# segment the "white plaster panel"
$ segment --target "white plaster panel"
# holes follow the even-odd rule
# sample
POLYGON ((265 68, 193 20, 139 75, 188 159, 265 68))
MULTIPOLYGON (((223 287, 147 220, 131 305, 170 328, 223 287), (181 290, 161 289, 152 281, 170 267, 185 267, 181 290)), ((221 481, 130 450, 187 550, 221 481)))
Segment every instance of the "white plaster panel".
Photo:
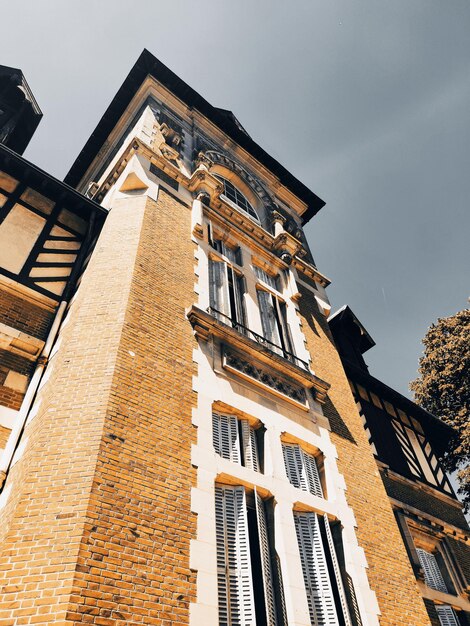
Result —
POLYGON ((0 426, 5 428, 12 429, 14 425, 19 412, 9 408, 0 405, 0 426))
POLYGON ((4 220, 0 225, 0 266, 14 273, 19 273, 27 259, 35 243, 45 224, 45 219, 17 204, 8 214, 4 220))

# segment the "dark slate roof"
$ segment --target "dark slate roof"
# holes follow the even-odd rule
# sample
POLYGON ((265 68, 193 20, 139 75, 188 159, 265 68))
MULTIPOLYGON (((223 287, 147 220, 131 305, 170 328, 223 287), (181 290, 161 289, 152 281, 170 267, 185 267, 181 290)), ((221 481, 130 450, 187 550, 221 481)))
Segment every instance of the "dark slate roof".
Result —
POLYGON ((361 333, 360 338, 360 345, 359 345, 362 355, 371 348, 376 345, 375 342, 367 330, 348 305, 345 305, 328 317, 328 323, 334 335, 336 330, 340 330, 343 325, 348 321, 355 324, 359 328, 361 333))
POLYGON ((343 364, 347 377, 351 380, 360 384, 369 391, 372 391, 381 398, 388 401, 396 407, 418 420, 421 424, 425 432, 438 456, 442 456, 448 448, 449 441, 455 434, 454 429, 438 418, 421 407, 405 396, 374 377, 364 370, 357 367, 343 359, 343 364))
POLYGON ((57 179, 28 161, 18 154, 4 145, 0 143, 0 170, 4 171, 25 184, 42 193, 53 200, 60 198, 67 203, 67 207, 78 213, 82 213, 87 215, 93 211, 104 216, 108 213, 104 208, 65 183, 57 179))
POLYGON ((304 223, 310 220, 326 203, 322 200, 295 177, 277 161, 252 140, 231 112, 214 107, 148 51, 144 49, 130 72, 72 166, 65 179, 66 184, 77 186, 88 168, 144 80, 150 75, 173 93, 188 106, 197 110, 216 125, 241 147, 279 178, 280 182, 305 203, 308 207, 302 218, 304 223))

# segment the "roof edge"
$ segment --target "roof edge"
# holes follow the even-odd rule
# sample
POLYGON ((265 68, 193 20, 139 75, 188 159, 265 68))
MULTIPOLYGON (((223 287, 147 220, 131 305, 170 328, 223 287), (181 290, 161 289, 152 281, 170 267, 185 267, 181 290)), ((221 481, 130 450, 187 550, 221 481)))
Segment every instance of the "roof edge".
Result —
POLYGON ((293 193, 308 206, 302 217, 302 224, 307 223, 326 203, 314 193, 264 150, 223 113, 207 101, 145 48, 124 81, 65 177, 64 182, 73 187, 77 186, 142 83, 150 75, 172 92, 187 105, 198 110, 277 177, 293 193))

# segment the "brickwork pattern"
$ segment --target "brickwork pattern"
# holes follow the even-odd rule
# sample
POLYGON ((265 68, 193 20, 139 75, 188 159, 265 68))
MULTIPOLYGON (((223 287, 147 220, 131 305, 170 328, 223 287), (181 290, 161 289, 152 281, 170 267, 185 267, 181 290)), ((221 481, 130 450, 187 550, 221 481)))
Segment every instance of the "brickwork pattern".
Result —
POLYGON ((25 449, 21 458, 12 467, 5 486, 6 493, 10 494, 6 504, 0 511, 0 622, 3 626, 44 623, 70 623, 65 620, 85 524, 91 489, 101 442, 119 344, 123 326, 145 204, 144 197, 113 208, 104 227, 100 240, 60 334, 61 346, 48 365, 49 380, 38 393, 37 414, 27 427, 23 438, 25 449))
POLYGON ((191 467, 190 452, 195 439, 191 418, 195 400, 192 396, 192 351, 195 346, 190 325, 184 310, 194 302, 194 250, 190 240, 190 211, 160 188, 158 203, 147 209, 115 372, 104 433, 94 480, 68 618, 76 623, 113 624, 187 624, 189 620, 189 603, 195 600, 195 574, 189 570, 189 541, 196 536, 196 518, 190 512, 190 490, 196 483, 195 470, 191 467))
POLYGON ((470 589, 470 549, 469 538, 466 543, 460 540, 455 539, 451 537, 447 536, 446 539, 454 557, 457 562, 464 577, 467 585, 470 589))
POLYGON ((365 552, 369 567, 368 574, 371 587, 376 593, 381 613, 380 622, 382 626, 429 626, 430 622, 418 588, 389 502, 374 459, 344 371, 325 318, 319 311, 312 292, 301 286, 300 315, 315 373, 330 383, 331 387, 324 409, 325 414, 330 420, 332 440, 338 451, 338 466, 345 479, 347 486, 346 497, 356 516, 358 542, 365 552))
POLYGON ((188 624, 190 603, 195 597, 195 574, 189 570, 189 540, 195 536, 195 520, 190 511, 190 489, 196 482, 190 462, 190 447, 194 437, 191 416, 194 401, 192 389, 192 352, 195 340, 183 310, 194 301, 194 250, 190 238, 189 210, 161 191, 158 204, 143 197, 115 204, 61 334, 61 347, 52 360, 50 378, 40 393, 39 411, 26 430, 27 445, 22 457, 12 469, 6 486, 12 485, 11 495, 0 516, 0 622, 3 626, 44 623, 113 625, 120 624, 188 624))
POLYGON ((397 480, 382 471, 382 478, 387 492, 390 497, 409 505, 425 513, 427 512, 433 516, 443 521, 465 530, 469 530, 465 517, 462 512, 461 508, 452 506, 452 504, 446 502, 421 489, 397 480))
POLYGON ((39 339, 45 340, 49 329, 52 323, 53 313, 40 306, 32 303, 6 290, 0 290, 0 323, 7 325, 39 339))
POLYGON ((3 386, 10 369, 21 374, 31 377, 34 370, 35 364, 29 360, 7 351, 0 349, 0 405, 16 410, 20 408, 24 394, 16 390, 3 386))

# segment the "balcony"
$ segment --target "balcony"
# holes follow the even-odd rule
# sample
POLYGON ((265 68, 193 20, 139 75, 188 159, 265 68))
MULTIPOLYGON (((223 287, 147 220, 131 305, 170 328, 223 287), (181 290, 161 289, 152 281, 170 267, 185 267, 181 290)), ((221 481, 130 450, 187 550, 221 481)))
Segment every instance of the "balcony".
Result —
POLYGON ((330 385, 316 376, 310 371, 308 363, 256 333, 242 324, 228 317, 219 311, 211 307, 205 311, 194 305, 187 312, 187 316, 198 338, 206 341, 211 337, 218 339, 222 345, 222 352, 226 352, 227 346, 246 361, 251 361, 258 370, 257 379, 261 367, 267 375, 269 372, 274 373, 286 384, 294 382, 312 391, 316 401, 324 403, 330 385))
POLYGON ((263 346, 275 354, 282 356, 299 367, 309 371, 309 366, 307 362, 302 360, 292 353, 286 350, 280 346, 268 340, 264 337, 253 331, 247 327, 212 307, 208 307, 207 312, 219 320, 224 323, 263 346))

